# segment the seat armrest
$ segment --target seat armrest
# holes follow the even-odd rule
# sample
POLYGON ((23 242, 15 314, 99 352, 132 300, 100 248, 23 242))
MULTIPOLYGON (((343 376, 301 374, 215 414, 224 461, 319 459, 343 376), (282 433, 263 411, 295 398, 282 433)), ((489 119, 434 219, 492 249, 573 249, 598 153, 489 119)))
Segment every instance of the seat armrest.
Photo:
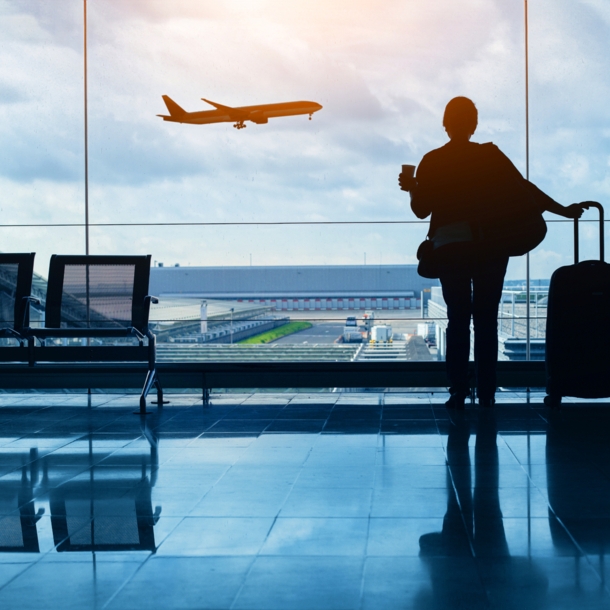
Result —
POLYGON ((144 339, 146 335, 142 334, 139 330, 132 326, 130 330, 132 335, 136 337, 140 341, 144 339))
POLYGON ((4 328, 0 330, 0 337, 5 338, 11 338, 17 340, 21 342, 26 338, 17 331, 11 328, 4 328))
POLYGON ((24 301, 23 314, 23 318, 21 321, 23 329, 30 325, 28 324, 29 320, 29 307, 33 304, 41 305, 41 300, 30 295, 22 298, 23 303, 24 301))

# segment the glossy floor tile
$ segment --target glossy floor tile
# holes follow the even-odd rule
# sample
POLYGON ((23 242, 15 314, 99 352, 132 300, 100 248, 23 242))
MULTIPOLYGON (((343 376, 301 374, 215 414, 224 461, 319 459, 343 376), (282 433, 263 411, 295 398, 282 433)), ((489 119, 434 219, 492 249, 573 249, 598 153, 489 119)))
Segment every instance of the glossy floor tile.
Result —
POLYGON ((0 608, 213 609, 510 609, 610 609, 610 445, 610 404, 569 402, 558 412, 546 411, 538 394, 502 393, 494 410, 446 411, 443 394, 355 393, 214 394, 211 405, 203 406, 197 396, 176 395, 171 404, 142 418, 133 414, 137 399, 130 395, 0 394, 0 608))

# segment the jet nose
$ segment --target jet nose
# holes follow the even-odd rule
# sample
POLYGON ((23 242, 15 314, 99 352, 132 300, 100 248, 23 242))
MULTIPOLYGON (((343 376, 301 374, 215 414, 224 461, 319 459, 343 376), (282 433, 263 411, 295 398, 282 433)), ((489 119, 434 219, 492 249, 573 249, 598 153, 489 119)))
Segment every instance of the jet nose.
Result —
POLYGON ((314 103, 314 104, 316 111, 318 111, 322 109, 323 107, 322 105, 318 103, 314 103))

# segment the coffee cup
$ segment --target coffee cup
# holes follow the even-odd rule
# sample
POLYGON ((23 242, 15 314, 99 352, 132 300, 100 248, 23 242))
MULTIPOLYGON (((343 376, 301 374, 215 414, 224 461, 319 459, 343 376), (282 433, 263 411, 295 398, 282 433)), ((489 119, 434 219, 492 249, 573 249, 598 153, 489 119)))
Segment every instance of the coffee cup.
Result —
POLYGON ((402 167, 402 174, 410 178, 414 178, 416 166, 412 165, 407 165, 403 164, 402 167))

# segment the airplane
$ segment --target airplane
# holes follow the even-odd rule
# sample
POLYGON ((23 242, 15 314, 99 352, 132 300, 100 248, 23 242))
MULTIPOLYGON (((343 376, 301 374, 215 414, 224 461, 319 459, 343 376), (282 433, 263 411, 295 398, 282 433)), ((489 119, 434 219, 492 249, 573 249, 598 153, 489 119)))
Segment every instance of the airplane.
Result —
POLYGON ((223 122, 235 122, 233 126, 238 129, 246 128, 245 121, 249 120, 257 124, 266 124, 270 118, 308 114, 311 121, 313 113, 323 108, 320 104, 308 101, 300 101, 237 107, 231 107, 213 102, 204 98, 201 99, 215 108, 214 110, 187 112, 168 96, 162 96, 170 115, 157 115, 165 121, 194 124, 203 124, 223 122))

